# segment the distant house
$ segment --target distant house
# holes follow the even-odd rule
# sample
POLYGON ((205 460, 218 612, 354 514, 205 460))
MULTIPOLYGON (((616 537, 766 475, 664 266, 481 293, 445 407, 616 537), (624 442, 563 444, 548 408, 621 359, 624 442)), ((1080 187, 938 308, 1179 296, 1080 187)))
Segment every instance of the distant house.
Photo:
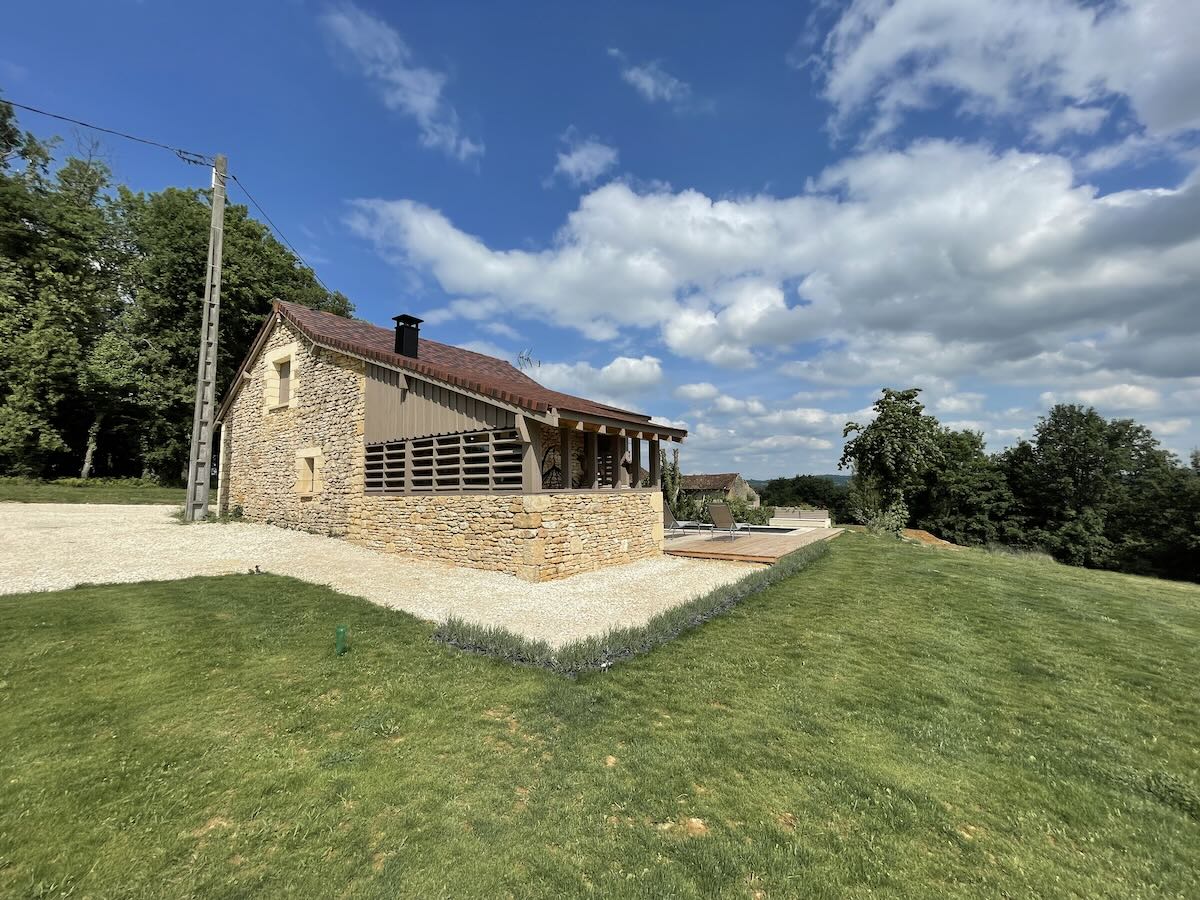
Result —
POLYGON ((738 473, 726 473, 722 474, 702 474, 682 475, 680 489, 684 493, 699 499, 739 500, 747 502, 756 509, 760 503, 759 496, 738 473))
POLYGON ((220 511, 238 508, 246 520, 340 536, 371 548, 509 573, 538 582, 662 553, 661 441, 682 441, 687 432, 653 423, 648 415, 549 390, 505 361, 419 337, 420 319, 397 315, 394 330, 277 301, 236 377, 216 419, 221 426, 218 501, 220 511))

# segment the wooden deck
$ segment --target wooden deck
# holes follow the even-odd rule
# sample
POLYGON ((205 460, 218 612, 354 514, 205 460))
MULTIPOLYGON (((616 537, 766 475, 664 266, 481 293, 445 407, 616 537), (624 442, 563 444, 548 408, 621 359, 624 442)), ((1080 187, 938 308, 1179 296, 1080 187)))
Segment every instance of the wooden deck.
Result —
POLYGON ((709 532, 666 538, 663 551, 669 555, 696 558, 771 564, 783 556, 807 544, 830 539, 841 533, 841 528, 819 528, 806 531, 783 534, 742 533, 732 540, 727 536, 714 536, 709 532))

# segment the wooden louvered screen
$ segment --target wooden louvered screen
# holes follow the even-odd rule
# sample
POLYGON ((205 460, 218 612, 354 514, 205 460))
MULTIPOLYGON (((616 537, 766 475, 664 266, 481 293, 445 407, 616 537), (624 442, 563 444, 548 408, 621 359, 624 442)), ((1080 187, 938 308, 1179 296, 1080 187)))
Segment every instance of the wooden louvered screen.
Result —
POLYGON ((522 490, 522 446, 516 429, 500 429, 366 444, 365 489, 367 493, 446 493, 516 491, 522 490))

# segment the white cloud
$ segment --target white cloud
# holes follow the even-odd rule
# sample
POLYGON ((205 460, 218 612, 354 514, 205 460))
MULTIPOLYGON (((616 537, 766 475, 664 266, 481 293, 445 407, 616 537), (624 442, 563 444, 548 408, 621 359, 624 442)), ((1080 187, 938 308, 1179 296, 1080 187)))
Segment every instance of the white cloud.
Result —
POLYGON ((480 325, 483 329, 498 336, 507 338, 514 341, 519 341, 521 337, 520 333, 513 327, 505 322, 501 321, 489 321, 480 325))
POLYGON ((695 190, 637 190, 614 181, 584 195, 550 244, 540 249, 493 247, 454 226, 441 212, 408 200, 360 200, 352 205, 348 224, 386 257, 435 280, 454 299, 443 314, 482 318, 498 311, 576 330, 595 340, 630 338, 648 328, 675 354, 735 368, 771 363, 780 373, 826 385, 921 386, 948 396, 964 375, 1030 385, 1078 388, 1125 382, 1169 390, 1200 373, 1200 317, 1195 315, 1195 291, 1200 279, 1200 176, 1194 173, 1177 188, 1132 189, 1103 195, 1079 179, 1070 161, 1058 155, 995 150, 976 145, 924 140, 903 151, 873 151, 849 158, 825 171, 800 195, 710 198, 695 190), (803 342, 820 348, 807 358, 792 359, 788 349, 803 342))
POLYGON ((1140 410, 1157 408, 1161 403, 1161 395, 1155 389, 1131 384, 1115 384, 1103 387, 1079 389, 1067 393, 1051 392, 1043 392, 1040 399, 1045 406, 1061 402, 1075 402, 1104 409, 1123 410, 1140 410))
POLYGON ((646 100, 651 103, 662 102, 681 108, 690 98, 692 91, 689 84, 665 71, 657 61, 640 64, 632 64, 623 52, 615 48, 609 48, 609 55, 618 60, 621 66, 621 78, 631 86, 646 100))
POLYGON ((574 129, 570 129, 561 137, 567 148, 558 153, 553 175, 563 177, 575 185, 585 185, 595 181, 618 163, 618 150, 594 137, 581 139, 574 129))
POLYGON ((1101 388, 1075 391, 1075 396, 1082 402, 1090 405, 1120 409, 1148 409, 1156 407, 1161 404, 1161 396, 1157 391, 1145 387, 1128 384, 1119 384, 1101 388))
POLYGON ((1177 435, 1189 429, 1192 423, 1191 419, 1183 417, 1154 421, 1147 423, 1147 425, 1157 437, 1177 435))
POLYGON ((762 415, 766 413, 766 408, 761 401, 754 399, 741 399, 722 394, 713 399, 712 404, 713 408, 722 413, 747 413, 755 415, 762 415))
MULTIPOLYGON (((1200 128, 1200 20, 1193 0, 1135 0, 1121 4, 1087 5, 1069 0, 911 0, 855 0, 846 7, 813 56, 824 95, 834 106, 833 126, 840 131, 864 115, 871 120, 870 134, 877 137, 895 131, 907 114, 932 107, 947 92, 956 97, 962 114, 1006 117, 1018 121, 1032 110, 1127 102, 1135 121, 1157 136, 1200 128)), ((1094 126, 1098 113, 1074 113, 1056 123, 1078 131, 1094 126)), ((1033 117, 1034 129, 1044 139, 1055 134, 1055 122, 1033 117)))
POLYGON ((674 392, 675 396, 690 401, 703 401, 715 399, 720 393, 719 389, 713 384, 706 382, 679 385, 674 392))
POLYGON ((555 390, 618 406, 631 402, 662 381, 663 375, 661 361, 655 357, 647 355, 638 358, 619 356, 599 369, 586 362, 569 363, 555 362, 543 364, 529 373, 538 382, 555 390))
POLYGON ((957 394, 943 397, 935 402, 934 407, 938 413, 944 413, 957 414, 975 412, 982 408, 985 397, 982 393, 964 392, 957 394))
POLYGON ((483 155, 484 144, 463 135, 457 111, 444 99, 445 74, 416 64, 411 50, 397 31, 385 22, 349 2, 342 2, 328 8, 318 19, 326 32, 359 69, 379 90, 385 106, 415 120, 424 146, 442 151, 459 160, 466 161, 483 155))
POLYGON ((1101 107, 1089 107, 1067 106, 1060 109, 1043 115, 1034 120, 1031 126, 1032 130, 1041 143, 1051 145, 1057 142, 1066 135, 1077 134, 1091 135, 1095 133, 1101 126, 1108 115, 1108 110, 1101 107))

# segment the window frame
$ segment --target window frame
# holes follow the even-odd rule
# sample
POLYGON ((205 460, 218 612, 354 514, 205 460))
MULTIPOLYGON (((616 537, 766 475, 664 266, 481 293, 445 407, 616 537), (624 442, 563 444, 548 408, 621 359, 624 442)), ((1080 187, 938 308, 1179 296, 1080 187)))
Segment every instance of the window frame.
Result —
POLYGON ((265 353, 264 394, 264 411, 271 413, 298 407, 300 383, 298 360, 298 344, 293 343, 265 353), (281 386, 286 383, 288 390, 287 398, 281 402, 281 386), (288 374, 286 382, 281 378, 281 367, 286 365, 288 374))

